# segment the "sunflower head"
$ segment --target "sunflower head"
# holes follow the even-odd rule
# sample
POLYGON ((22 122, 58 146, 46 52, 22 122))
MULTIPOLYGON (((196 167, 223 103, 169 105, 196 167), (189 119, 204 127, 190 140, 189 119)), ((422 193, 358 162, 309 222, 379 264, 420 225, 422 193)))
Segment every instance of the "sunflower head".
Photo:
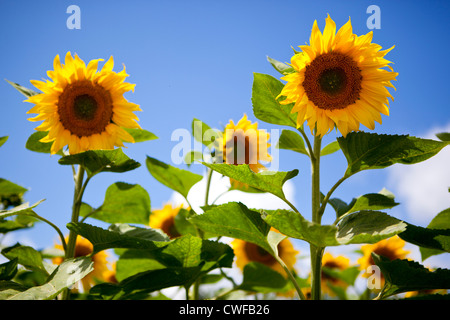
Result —
POLYGON ((369 266, 375 265, 371 253, 373 252, 377 254, 385 257, 391 260, 400 259, 405 259, 410 252, 404 249, 406 242, 399 237, 395 236, 380 241, 374 244, 370 244, 364 245, 361 248, 363 255, 358 261, 361 270, 363 270, 363 276, 366 277, 371 275, 365 272, 369 266))
MULTIPOLYGON (((348 268, 350 264, 350 260, 343 256, 339 256, 335 257, 328 252, 324 254, 322 261, 322 266, 332 271, 342 271, 348 268)), ((322 292, 334 297, 335 293, 328 286, 329 283, 334 286, 338 286, 344 288, 348 286, 344 281, 329 274, 325 271, 322 271, 321 284, 322 292)))
POLYGON ((168 204, 164 205, 162 209, 153 210, 150 216, 150 221, 149 225, 151 228, 160 229, 169 236, 170 240, 178 237, 181 235, 177 230, 175 224, 175 218, 183 207, 183 204, 177 207, 173 207, 169 202, 168 204))
MULTIPOLYGON (((110 266, 108 260, 108 254, 104 251, 100 251, 92 256, 93 266, 93 270, 80 281, 85 292, 89 291, 89 289, 99 281, 103 282, 107 280, 105 277, 110 271, 110 266)), ((86 256, 91 255, 93 251, 93 247, 92 243, 88 240, 80 236, 77 236, 75 248, 74 258, 86 256)), ((59 265, 64 261, 64 257, 56 257, 52 259, 52 263, 59 265)), ((55 244, 55 248, 62 250, 63 246, 59 244, 55 244)), ((67 243, 68 238, 66 238, 67 243)))
POLYGON ((291 66, 295 71, 281 78, 287 82, 278 97, 282 96, 286 98, 280 101, 281 104, 293 104, 291 112, 297 114, 297 126, 300 127, 306 120, 312 133, 322 137, 335 127, 345 136, 352 131, 359 131, 359 123, 373 130, 375 126, 374 121, 381 123, 381 114, 389 115, 389 98, 394 99, 386 87, 394 88, 391 82, 399 74, 394 72, 384 57, 392 48, 387 50, 381 50, 381 46, 372 42, 373 32, 360 36, 353 34, 350 20, 336 32, 336 26, 333 20, 328 15, 323 33, 319 29, 316 21, 314 22, 310 39, 310 44, 300 46, 302 51, 295 54, 291 59, 291 66))
MULTIPOLYGON (((218 139, 218 144, 221 149, 222 153, 221 157, 224 163, 235 165, 243 164, 247 164, 253 172, 257 173, 266 169, 264 165, 259 162, 261 161, 270 162, 272 159, 268 151, 269 145, 268 141, 270 137, 269 133, 262 129, 258 129, 258 122, 253 123, 248 119, 245 113, 242 118, 235 124, 232 120, 227 124, 223 133, 218 139)), ((242 184, 237 181, 230 179, 231 184, 236 187, 243 186, 242 184)))
MULTIPOLYGON (((246 265, 251 262, 258 262, 263 264, 278 272, 286 277, 287 277, 285 270, 282 267, 270 253, 253 243, 238 239, 234 239, 231 243, 233 249, 236 257, 236 264, 242 271, 246 265)), ((278 252, 279 256, 290 270, 293 270, 298 252, 293 246, 289 239, 286 238, 278 244, 278 252)))
POLYGON ((124 93, 134 89, 135 85, 124 82, 127 75, 124 68, 121 72, 117 73, 112 70, 114 62, 112 57, 106 62, 101 70, 97 71, 98 64, 102 59, 91 60, 87 66, 75 53, 74 58, 69 51, 65 57, 65 64, 60 63, 59 54, 55 57, 53 65, 54 69, 46 73, 51 80, 42 81, 34 80, 30 82, 43 93, 29 97, 26 101, 36 105, 27 112, 39 114, 30 121, 44 121, 35 130, 49 132, 40 142, 52 142, 51 153, 54 154, 61 150, 64 146, 68 146, 70 154, 99 149, 112 149, 116 146, 122 147, 124 142, 134 142, 133 137, 123 128, 141 128, 135 120, 139 120, 133 112, 141 110, 138 105, 127 101, 124 97, 124 93))

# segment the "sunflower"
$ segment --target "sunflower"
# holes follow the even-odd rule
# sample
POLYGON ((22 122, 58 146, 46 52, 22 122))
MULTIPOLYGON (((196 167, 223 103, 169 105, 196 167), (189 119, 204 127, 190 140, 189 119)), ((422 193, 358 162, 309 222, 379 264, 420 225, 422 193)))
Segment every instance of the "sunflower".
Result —
POLYGON ((364 245, 361 248, 363 255, 358 261, 361 270, 363 270, 363 277, 368 277, 372 274, 365 272, 369 266, 375 265, 371 253, 373 252, 377 254, 385 257, 392 261, 396 259, 405 259, 410 252, 404 249, 406 242, 399 237, 395 236, 380 241, 374 244, 370 244, 364 245))
MULTIPOLYGON (((251 262, 258 262, 263 264, 278 272, 286 277, 287 277, 285 270, 283 268, 270 253, 253 243, 238 239, 234 239, 231 244, 236 257, 236 264, 242 271, 246 265, 251 262)), ((290 240, 286 238, 278 244, 278 252, 279 256, 284 262, 289 270, 293 270, 296 260, 296 256, 299 252, 295 250, 290 240)))
POLYGON ((61 64, 58 54, 55 58, 53 64, 54 69, 47 72, 48 77, 52 80, 40 81, 31 79, 31 83, 43 93, 32 96, 25 100, 36 105, 27 112, 39 114, 35 117, 28 120, 44 122, 35 129, 49 133, 39 141, 46 143, 52 142, 51 154, 55 154, 67 145, 70 155, 89 150, 106 149, 112 149, 116 146, 122 147, 124 142, 134 142, 133 137, 123 128, 140 128, 136 121, 138 117, 132 112, 141 110, 138 105, 127 101, 123 95, 130 90, 134 91, 134 84, 123 82, 127 76, 125 69, 118 73, 112 71, 114 63, 112 55, 101 70, 97 72, 98 63, 104 59, 91 60, 88 65, 75 54, 73 58, 69 51, 65 57, 65 64, 61 64))
MULTIPOLYGON (((80 281, 85 292, 89 291, 89 289, 99 281, 106 281, 105 275, 110 271, 109 266, 109 262, 107 261, 108 255, 105 251, 100 251, 92 256, 93 266, 93 270, 80 281)), ((93 245, 89 240, 77 235, 74 258, 86 256, 90 255, 93 251, 93 245)), ((59 265, 64 261, 64 257, 56 257, 52 259, 52 263, 59 265)), ((55 244, 55 248, 62 250, 63 246, 59 244, 55 244)))
MULTIPOLYGON (((339 256, 335 257, 328 252, 324 254, 322 261, 322 266, 332 271, 342 271, 348 268, 350 264, 350 260, 343 256, 339 256)), ((322 292, 327 294, 331 296, 335 296, 335 293, 330 289, 328 284, 345 288, 349 285, 342 280, 331 275, 325 271, 322 270, 322 275, 321 286, 322 292)))
POLYGON ((281 78, 287 82, 278 97, 282 96, 286 98, 280 101, 281 104, 294 104, 290 113, 297 113, 297 126, 301 127, 306 120, 312 132, 319 136, 323 136, 336 127, 344 137, 351 131, 358 131, 360 123, 373 131, 375 125, 374 121, 381 123, 381 114, 389 115, 389 98, 394 99, 386 87, 396 88, 390 83, 397 75, 384 57, 392 48, 385 50, 381 50, 381 46, 372 42, 373 32, 360 36, 353 34, 350 20, 337 31, 335 23, 328 14, 323 34, 319 29, 316 21, 314 21, 309 45, 299 46, 302 52, 297 52, 291 59, 291 66, 295 71, 281 78), (386 66, 389 70, 383 69, 386 66))
MULTIPOLYGON (((269 133, 262 129, 258 129, 258 122, 253 123, 248 119, 245 113, 236 125, 232 119, 226 126, 224 131, 218 140, 218 144, 221 149, 222 153, 223 162, 234 165, 247 164, 252 171, 256 173, 260 172, 266 169, 264 165, 259 162, 261 161, 270 162, 272 159, 268 152, 269 145, 268 141, 270 137, 269 133)), ((230 178, 230 181, 233 187, 241 187, 245 185, 230 178)))
POLYGON ((150 216, 150 224, 149 222, 150 227, 156 229, 160 229, 169 236, 170 239, 173 239, 181 235, 177 230, 175 224, 175 218, 178 214, 183 205, 177 207, 173 207, 170 203, 165 205, 161 208, 163 209, 153 210, 150 216))

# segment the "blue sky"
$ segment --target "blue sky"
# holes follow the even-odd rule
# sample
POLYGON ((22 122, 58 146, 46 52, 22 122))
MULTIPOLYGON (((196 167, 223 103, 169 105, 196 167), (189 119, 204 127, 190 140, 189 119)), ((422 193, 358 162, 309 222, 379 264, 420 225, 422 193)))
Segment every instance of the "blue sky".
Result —
MULTIPOLYGON (((447 128, 450 122, 448 100, 449 9, 450 3, 444 1, 238 1, 97 1, 0 1, 0 37, 2 44, 0 55, 0 77, 30 87, 29 80, 45 78, 56 54, 63 57, 67 51, 78 54, 84 61, 114 56, 116 71, 120 71, 124 63, 129 75, 128 82, 137 83, 135 93, 126 93, 129 100, 140 105, 143 111, 138 113, 142 127, 156 134, 160 139, 129 146, 125 154, 143 164, 139 169, 125 174, 104 173, 94 178, 87 188, 84 200, 96 208, 102 204, 106 187, 117 181, 140 184, 150 193, 152 208, 159 208, 172 197, 172 191, 156 182, 144 167, 146 154, 169 163, 171 151, 177 142, 171 141, 172 131, 181 128, 189 129, 193 118, 201 119, 212 127, 221 128, 231 119, 239 120, 245 112, 252 121, 258 120, 252 114, 251 91, 254 72, 280 76, 266 60, 266 55, 287 63, 291 58, 292 48, 307 43, 315 18, 322 30, 328 13, 340 28, 351 16, 354 33, 360 35, 369 32, 366 22, 370 15, 365 12, 369 5, 378 5, 381 10, 381 29, 374 29, 374 41, 386 48, 396 46, 387 56, 398 75, 390 117, 383 116, 383 125, 376 125, 376 133, 424 135, 434 128, 447 128), (81 10, 81 30, 69 30, 66 26, 67 6, 77 4, 81 10)), ((9 136, 9 140, 0 150, 0 176, 28 188, 25 199, 31 203, 46 198, 37 210, 39 214, 54 222, 63 230, 70 217, 73 187, 70 167, 57 165, 58 157, 34 153, 24 148, 26 140, 34 131, 36 123, 28 122, 26 112, 32 105, 23 101, 24 97, 2 80, 0 87, 1 104, 0 109, 0 136, 9 136)), ((301 173, 293 181, 293 200, 309 219, 309 165, 305 157, 288 151, 280 151, 280 171, 299 169, 301 173)), ((383 187, 396 186, 388 169, 359 174, 343 184, 335 195, 347 201, 361 194, 380 191, 383 187)), ((346 164, 343 155, 338 153, 322 159, 322 187, 326 192, 343 174, 346 164)), ((42 224, 20 235, 41 247, 50 246, 58 239, 51 228, 42 224)), ((426 225, 437 211, 422 219, 409 215, 403 202, 410 198, 396 198, 402 205, 389 213, 408 222, 426 225)), ((444 203, 442 209, 450 206, 449 195, 444 193, 444 203)), ((440 176, 449 177, 449 167, 444 165, 440 176)), ((204 174, 204 167, 192 166, 193 171, 204 174)), ((265 129, 280 128, 260 122, 260 127, 265 129)), ((338 135, 331 133, 324 141, 329 142, 338 135)), ((415 183, 421 185, 420 174, 415 183)))

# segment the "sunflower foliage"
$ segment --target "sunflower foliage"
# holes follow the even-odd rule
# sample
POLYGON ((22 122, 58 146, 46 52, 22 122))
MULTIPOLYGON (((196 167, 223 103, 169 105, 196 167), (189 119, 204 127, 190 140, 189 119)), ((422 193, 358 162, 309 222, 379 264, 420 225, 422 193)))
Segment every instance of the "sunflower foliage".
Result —
MULTIPOLYGON (((12 86, 38 106, 32 110, 44 114, 33 119, 49 122, 29 136, 26 147, 29 151, 59 156, 57 163, 74 171, 75 191, 72 218, 67 218, 68 237, 46 217, 52 214, 40 211, 41 200, 33 204, 25 202, 28 189, 0 177, 0 233, 6 234, 31 228, 38 222, 49 223, 60 240, 60 247, 40 250, 18 243, 0 250, 6 261, 0 264, 0 298, 11 300, 89 299, 96 300, 127 299, 275 299, 448 299, 450 270, 439 268, 431 270, 422 264, 429 257, 450 252, 450 208, 437 214, 427 227, 417 226, 384 212, 399 205, 388 190, 362 195, 346 201, 332 196, 343 182, 362 171, 386 168, 395 164, 411 165, 428 160, 450 144, 449 133, 439 133, 436 140, 400 135, 379 134, 355 130, 358 121, 371 127, 372 119, 366 119, 359 111, 365 104, 360 101, 350 117, 341 105, 336 116, 327 99, 326 111, 317 106, 323 97, 315 95, 315 102, 291 101, 296 96, 288 81, 298 81, 304 66, 314 60, 313 45, 324 41, 323 52, 325 56, 335 40, 332 21, 328 16, 326 30, 319 37, 315 24, 310 46, 301 46, 305 53, 296 52, 290 65, 268 57, 269 62, 288 84, 269 74, 254 73, 251 99, 253 115, 262 122, 280 127, 281 133, 276 147, 300 158, 307 157, 314 164, 321 157, 341 151, 348 165, 342 176, 330 190, 311 190, 316 209, 310 217, 294 206, 283 191, 284 184, 307 171, 303 168, 286 171, 270 171, 261 163, 272 161, 264 148, 270 138, 244 115, 238 123, 230 122, 224 130, 217 130, 195 117, 191 123, 192 137, 204 147, 205 152, 193 150, 185 156, 186 166, 177 166, 161 161, 159 155, 146 155, 144 167, 121 149, 122 142, 151 143, 157 136, 127 120, 135 118, 131 112, 140 110, 137 106, 117 97, 117 92, 132 90, 123 80, 126 72, 113 73, 110 59, 98 75, 94 73, 98 60, 87 66, 77 57, 66 56, 66 66, 59 66, 59 56, 55 61, 55 70, 50 74, 61 90, 69 90, 64 99, 81 91, 82 101, 74 99, 73 106, 87 108, 74 113, 89 128, 88 144, 80 135, 83 129, 75 128, 76 123, 52 125, 52 102, 58 92, 49 83, 35 82, 41 93, 9 81, 12 86), (142 170, 162 188, 169 188, 183 197, 189 205, 177 207, 169 205, 160 210, 152 208, 149 192, 140 185, 119 181, 106 188, 102 205, 96 208, 83 201, 83 194, 89 181, 105 171, 124 175, 133 170, 142 170), (214 174, 230 180, 226 193, 237 190, 247 193, 271 194, 287 204, 289 209, 254 209, 237 200, 218 204, 216 199, 209 199, 214 174), (99 99, 109 99, 105 87, 114 92, 122 115, 103 125, 114 128, 101 131, 102 140, 93 136, 98 133, 92 119, 97 109, 88 109, 94 100, 85 96, 96 93, 98 83, 103 84, 99 99), (241 133, 253 129, 257 140, 244 140, 245 159, 239 162, 227 143, 237 137, 229 136, 226 129, 241 133), (382 287, 359 290, 357 283, 362 279, 361 266, 379 267, 382 287), (311 247, 310 275, 299 274, 295 266, 300 258, 292 243, 303 241, 311 247), (350 245, 361 246, 359 264, 350 264, 347 257, 333 257, 325 252, 326 248, 350 245), (190 206, 188 196, 195 185, 206 182, 204 203, 198 208, 190 206), (333 121, 343 135, 322 148, 319 141, 333 121), (419 246, 422 262, 409 260, 403 248, 405 242, 419 246), (259 156, 250 161, 250 141, 256 141, 259 156), (203 165, 207 176, 194 173, 191 166, 195 162, 203 165), (335 221, 331 224, 321 224, 322 217, 331 212, 335 221), (305 119, 311 128, 312 142, 302 126, 305 119), (110 265, 105 258, 107 252, 114 255, 114 265, 110 265), (60 78, 72 73, 77 74, 65 82, 60 78), (99 221, 109 224, 108 228, 97 226, 99 221), (119 148, 89 148, 106 145, 119 148), (235 159, 226 161, 230 151, 235 159), (69 128, 79 135, 71 135, 69 128)), ((343 61, 351 67, 352 77, 356 72, 346 56, 320 57, 323 64, 332 63, 325 80, 339 80, 341 73, 333 74, 336 61, 343 61)), ((353 43, 343 41, 350 28, 345 25, 336 46, 343 52, 353 43)), ((383 88, 393 80, 394 73, 380 72, 383 88)), ((368 38, 356 37, 354 45, 361 49, 368 38)), ((9 140, 0 136, 0 147, 9 140)), ((305 88, 306 95, 312 96, 311 88, 305 88)), ((361 95, 366 99, 368 93, 361 88, 361 95)), ((369 53, 377 48, 366 46, 369 53)), ((64 112, 70 112, 70 103, 64 112)))

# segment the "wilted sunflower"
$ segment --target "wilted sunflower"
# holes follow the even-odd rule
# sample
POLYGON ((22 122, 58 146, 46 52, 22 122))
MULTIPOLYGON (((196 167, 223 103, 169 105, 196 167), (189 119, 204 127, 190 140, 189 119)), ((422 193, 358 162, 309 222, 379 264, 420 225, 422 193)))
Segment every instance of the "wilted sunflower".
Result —
MULTIPOLYGON (((219 148, 222 148, 222 154, 223 162, 234 165, 247 164, 252 171, 256 173, 260 172, 266 169, 264 165, 259 162, 262 161, 270 162, 272 159, 268 152, 269 145, 268 141, 271 135, 262 129, 258 129, 258 122, 253 123, 247 119, 247 115, 245 113, 236 125, 232 119, 226 126, 222 136, 218 140, 219 148)), ((231 185, 235 187, 244 186, 243 184, 230 178, 231 185)))
POLYGON ((124 93, 134 89, 134 84, 123 82, 127 76, 125 69, 118 73, 112 71, 114 63, 113 56, 106 62, 101 70, 97 72, 98 63, 104 59, 91 60, 88 65, 75 54, 73 58, 69 51, 65 57, 65 64, 61 64, 59 54, 55 57, 53 65, 54 69, 47 72, 48 77, 53 81, 47 80, 43 81, 31 80, 31 83, 43 93, 29 97, 26 101, 36 105, 27 113, 38 113, 36 117, 28 119, 32 121, 45 121, 35 129, 41 131, 48 131, 48 135, 43 138, 41 142, 53 142, 50 153, 54 154, 61 150, 64 146, 68 145, 70 155, 89 150, 106 149, 112 149, 116 146, 123 146, 123 142, 134 142, 133 137, 123 128, 140 128, 136 121, 138 117, 132 112, 141 110, 138 105, 127 101, 124 97, 124 93))
POLYGON ((385 257, 392 261, 396 259, 405 259, 410 252, 404 249, 406 242, 399 237, 395 236, 380 241, 374 244, 370 244, 364 245, 361 248, 363 255, 358 261, 361 270, 363 270, 363 277, 367 277, 372 274, 365 272, 369 266, 375 265, 371 253, 373 252, 377 254, 385 257))
MULTIPOLYGON (((93 266, 93 271, 86 275, 81 281, 82 286, 85 292, 89 291, 89 289, 99 281, 106 281, 105 276, 110 270, 109 262, 107 261, 108 255, 105 251, 101 251, 92 256, 93 266)), ((90 255, 93 251, 93 247, 92 243, 88 240, 80 236, 77 236, 75 248, 74 258, 86 256, 90 255)), ((53 263, 59 265, 64 261, 64 257, 56 257, 52 259, 53 263)), ((64 247, 60 244, 56 244, 55 248, 62 250, 64 247)))
MULTIPOLYGON (((231 243, 233 249, 236 257, 236 264, 242 271, 246 265, 251 262, 258 262, 265 265, 287 277, 285 270, 283 268, 270 253, 253 243, 238 239, 234 239, 231 243)), ((293 270, 298 252, 293 246, 289 239, 283 239, 278 245, 278 252, 279 256, 284 262, 289 270, 293 270)))
POLYGON ((183 205, 177 207, 173 207, 169 202, 161 209, 153 210, 150 216, 150 220, 149 225, 152 228, 156 229, 160 229, 169 236, 170 239, 173 239, 181 235, 177 230, 175 224, 175 218, 178 214, 183 205))
POLYGON ((295 54, 291 59, 291 66, 295 71, 280 78, 288 82, 278 97, 285 95, 285 99, 280 101, 281 105, 294 103, 291 113, 297 113, 297 126, 300 127, 306 120, 312 132, 316 129, 316 135, 321 136, 326 134, 336 126, 344 137, 351 131, 358 131, 360 123, 372 130, 375 126, 374 121, 382 122, 380 114, 389 115, 388 98, 394 99, 386 87, 391 87, 395 89, 391 82, 399 74, 394 72, 384 57, 392 48, 382 51, 380 45, 372 43, 373 32, 360 36, 353 34, 350 20, 336 32, 336 24, 328 15, 323 35, 319 29, 316 21, 314 21, 309 45, 298 46, 303 50, 295 54), (389 70, 381 69, 387 66, 389 70))

